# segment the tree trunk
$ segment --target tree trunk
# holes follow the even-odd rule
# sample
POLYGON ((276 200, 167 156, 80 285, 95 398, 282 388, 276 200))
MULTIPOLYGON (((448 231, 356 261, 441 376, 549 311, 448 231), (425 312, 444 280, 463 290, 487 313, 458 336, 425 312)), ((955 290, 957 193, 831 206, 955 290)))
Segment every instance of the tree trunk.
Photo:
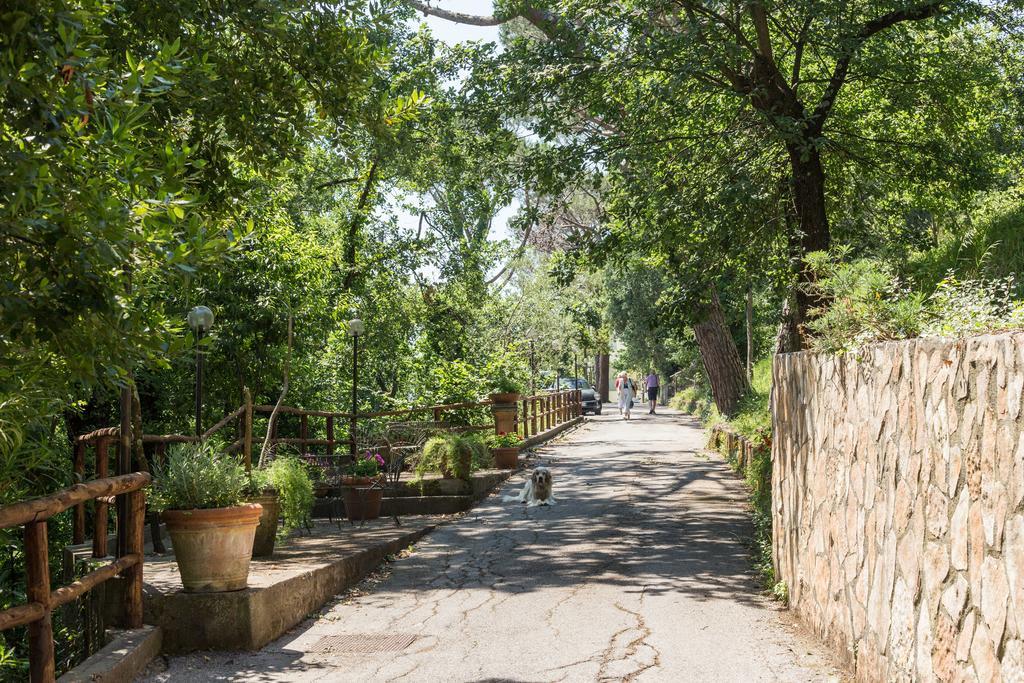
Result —
POLYGON ((754 355, 753 344, 753 293, 752 286, 748 283, 746 295, 745 317, 746 329, 746 372, 748 380, 752 379, 753 371, 753 359, 754 355))
POLYGON ((727 417, 734 414, 742 397, 749 388, 749 383, 735 342, 727 326, 716 289, 712 287, 710 293, 710 300, 707 306, 705 319, 693 327, 699 351, 710 385, 713 399, 718 410, 722 415, 727 417))
POLYGON ((781 320, 777 332, 773 354, 787 353, 801 350, 802 342, 799 329, 803 321, 797 319, 792 295, 788 295, 783 303, 781 320))
POLYGON ((800 351, 804 347, 801 327, 810 310, 816 303, 807 290, 813 276, 806 267, 805 257, 810 252, 826 250, 830 247, 830 232, 825 202, 825 177, 820 155, 811 142, 794 143, 787 146, 791 167, 792 214, 797 232, 791 236, 791 247, 797 277, 792 299, 788 304, 788 310, 784 308, 784 316, 779 333, 776 352, 800 351))
POLYGON ((610 398, 609 385, 609 354, 605 353, 599 353, 596 359, 598 394, 602 403, 608 403, 610 398))

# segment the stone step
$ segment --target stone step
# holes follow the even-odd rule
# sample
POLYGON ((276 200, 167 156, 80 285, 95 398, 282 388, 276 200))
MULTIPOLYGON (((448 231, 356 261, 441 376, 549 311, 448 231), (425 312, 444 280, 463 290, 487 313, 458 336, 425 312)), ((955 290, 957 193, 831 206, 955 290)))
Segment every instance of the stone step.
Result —
POLYGON ((162 643, 162 630, 159 626, 145 625, 138 629, 111 632, 111 638, 107 645, 59 678, 58 683, 131 683, 161 651, 162 643))

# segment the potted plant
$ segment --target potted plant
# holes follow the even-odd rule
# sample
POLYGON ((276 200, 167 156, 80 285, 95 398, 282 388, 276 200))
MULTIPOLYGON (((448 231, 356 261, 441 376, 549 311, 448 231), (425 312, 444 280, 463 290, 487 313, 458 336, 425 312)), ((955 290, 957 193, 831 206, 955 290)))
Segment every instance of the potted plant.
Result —
POLYGON ((473 454, 471 445, 465 438, 453 433, 434 435, 424 443, 422 454, 416 463, 415 470, 420 477, 429 472, 439 472, 444 479, 454 479, 465 480, 470 478, 473 454))
POLYGON ((507 378, 502 378, 491 381, 491 392, 488 397, 492 403, 499 404, 515 403, 520 397, 521 393, 521 389, 519 385, 513 381, 507 378))
POLYGON ((514 469, 518 467, 519 446, 520 446, 522 439, 515 433, 502 432, 490 437, 490 443, 495 465, 498 469, 514 469))
POLYGON ((379 517, 383 498, 383 490, 380 484, 380 472, 385 463, 383 457, 378 453, 373 453, 368 451, 365 456, 356 458, 349 466, 347 474, 341 477, 342 491, 346 514, 349 520, 371 520, 379 517))
POLYGON ((253 549, 253 557, 264 557, 272 555, 278 531, 279 519, 283 511, 284 523, 280 533, 284 534, 301 527, 310 528, 310 513, 315 500, 313 483, 307 467, 297 456, 279 456, 265 469, 252 471, 250 478, 251 502, 260 503, 264 509, 260 525, 257 529, 253 549))
POLYGON ((505 404, 517 402, 523 389, 523 385, 518 378, 521 373, 514 356, 507 353, 493 359, 486 369, 485 374, 489 379, 489 398, 493 404, 505 404))
POLYGON ((255 469, 250 472, 244 498, 247 502, 259 504, 262 509, 258 527, 255 533, 251 557, 267 557, 273 554, 281 508, 278 492, 271 484, 266 470, 255 469))
POLYGON ((261 504, 242 502, 247 480, 246 472, 240 464, 207 444, 183 444, 171 450, 165 467, 159 472, 153 488, 152 500, 167 525, 184 590, 188 592, 222 592, 246 588, 254 536, 262 511, 261 504))

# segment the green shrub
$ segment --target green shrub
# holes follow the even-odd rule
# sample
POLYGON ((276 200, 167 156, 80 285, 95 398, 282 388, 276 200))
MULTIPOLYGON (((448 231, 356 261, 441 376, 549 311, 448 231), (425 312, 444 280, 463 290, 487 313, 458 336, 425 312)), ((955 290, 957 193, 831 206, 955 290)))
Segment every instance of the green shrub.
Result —
POLYGON ((490 449, 483 437, 478 434, 472 434, 462 438, 469 447, 472 453, 471 466, 471 471, 477 471, 483 469, 490 469, 494 467, 493 460, 490 449))
POLYGON ((151 505, 155 510, 183 510, 228 507, 240 504, 249 479, 242 465, 230 457, 220 453, 209 444, 198 444, 179 444, 170 449, 165 467, 159 469, 155 475, 151 505))
POLYGON ((900 281, 889 264, 873 259, 846 260, 850 252, 846 249, 838 249, 831 252, 815 252, 807 256, 808 265, 815 275, 815 281, 807 287, 809 294, 824 303, 811 311, 805 327, 810 334, 809 346, 814 350, 832 353, 844 353, 869 342, 903 339, 920 334, 924 319, 924 297, 900 281))
POLYGON ((971 280, 961 281, 950 273, 938 286, 927 302, 928 318, 923 331, 926 336, 961 337, 997 331, 1024 327, 1024 303, 1014 300, 1014 279, 1010 277, 994 280, 971 280))
POLYGON ((310 527, 310 515, 315 501, 314 488, 308 466, 297 457, 279 456, 265 470, 267 483, 278 493, 284 522, 279 533, 285 534, 302 526, 310 527))
POLYGON ((703 422, 707 422, 711 418, 713 413, 717 414, 709 391, 703 387, 695 386, 690 386, 676 393, 668 403, 671 407, 698 418, 703 422))
POLYGON ((818 252, 808 258, 817 278, 809 291, 824 303, 811 312, 813 317, 806 324, 811 349, 832 353, 843 353, 872 342, 903 339, 919 336, 959 337, 1024 328, 1024 305, 1017 296, 1018 286, 1013 277, 963 279, 950 270, 930 294, 909 289, 889 265, 868 258, 842 263, 849 251, 837 250, 829 254, 818 252))
POLYGON ((472 468, 473 451, 467 439, 454 434, 443 434, 431 438, 425 443, 422 454, 417 463, 415 469, 416 473, 421 476, 428 472, 439 472, 446 478, 468 479, 472 468))
POLYGON ((999 279, 1024 272, 1024 207, 1020 189, 1015 188, 988 196, 971 215, 965 225, 946 225, 936 247, 910 255, 907 266, 908 273, 915 281, 920 291, 930 292, 952 273, 961 279, 999 279))
POLYGON ((499 354, 491 358, 489 362, 482 368, 484 383, 490 393, 522 393, 527 385, 530 374, 524 355, 513 347, 509 347, 499 354))

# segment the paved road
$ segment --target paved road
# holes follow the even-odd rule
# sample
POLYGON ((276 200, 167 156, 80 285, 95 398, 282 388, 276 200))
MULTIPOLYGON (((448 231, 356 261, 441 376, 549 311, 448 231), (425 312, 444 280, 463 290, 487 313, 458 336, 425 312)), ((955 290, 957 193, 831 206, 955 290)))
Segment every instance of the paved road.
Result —
MULTIPOLYGON (((194 655, 170 660, 170 668, 153 680, 340 681, 798 681, 830 679, 834 674, 824 653, 790 626, 787 615, 759 596, 743 541, 751 534, 742 484, 719 458, 702 454, 703 431, 680 414, 637 415, 627 424, 611 409, 539 455, 554 471, 558 506, 529 509, 493 496, 462 518, 442 527, 382 573, 259 653, 194 655), (360 643, 401 648, 374 653, 322 652, 326 637, 367 634, 360 643)), ((522 484, 522 475, 513 478, 501 493, 510 493, 522 484)))

